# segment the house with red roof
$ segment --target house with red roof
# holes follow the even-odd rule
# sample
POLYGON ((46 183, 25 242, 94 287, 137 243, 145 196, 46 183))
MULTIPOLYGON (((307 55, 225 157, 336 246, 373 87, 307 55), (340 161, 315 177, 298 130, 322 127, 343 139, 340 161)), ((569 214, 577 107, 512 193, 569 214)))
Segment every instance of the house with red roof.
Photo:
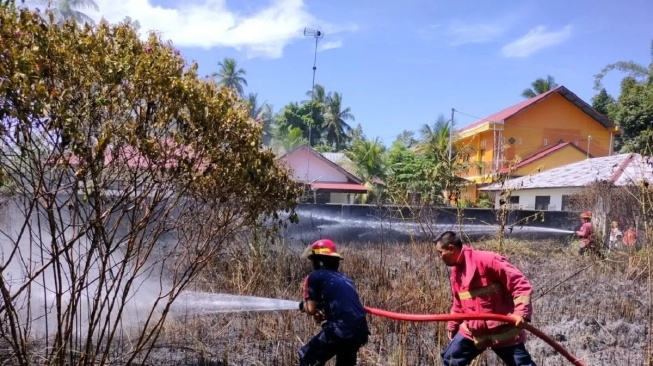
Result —
POLYGON ((363 181, 333 161, 324 156, 307 145, 303 145, 281 156, 278 160, 291 171, 290 173, 294 180, 306 186, 308 194, 306 201, 313 203, 327 203, 350 204, 355 203, 358 194, 366 194, 368 190, 363 181))
POLYGON ((470 158, 470 169, 460 175, 472 183, 462 197, 474 202, 478 196, 478 188, 491 183, 502 175, 521 176, 544 171, 594 157, 612 156, 615 136, 620 133, 617 126, 564 86, 558 86, 552 90, 521 102, 489 116, 456 131, 456 145, 469 147, 475 152, 470 158))

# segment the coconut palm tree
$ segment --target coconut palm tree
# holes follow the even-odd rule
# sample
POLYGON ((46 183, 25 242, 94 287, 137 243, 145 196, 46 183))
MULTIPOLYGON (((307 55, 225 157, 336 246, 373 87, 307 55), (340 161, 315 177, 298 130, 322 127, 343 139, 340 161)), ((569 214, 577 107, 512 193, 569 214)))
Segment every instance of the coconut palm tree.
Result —
POLYGON ((244 94, 244 90, 243 86, 247 86, 247 80, 245 79, 246 71, 242 68, 238 68, 237 61, 232 58, 225 58, 224 60, 218 63, 219 71, 211 73, 211 77, 218 78, 219 85, 230 89, 237 93, 241 98, 244 94))
POLYGON ((355 120, 355 117, 351 113, 351 109, 348 107, 343 109, 342 104, 342 94, 337 92, 327 95, 324 117, 324 123, 323 127, 327 144, 332 146, 339 150, 345 147, 347 141, 348 135, 352 130, 351 126, 346 122, 349 120, 355 120))
POLYGON ((60 23, 61 23, 67 20, 74 20, 78 23, 83 24, 85 23, 94 24, 94 21, 87 15, 78 9, 91 9, 99 12, 99 8, 94 0, 56 0, 54 3, 54 12, 60 23))
POLYGON ((262 140, 264 145, 269 145, 272 137, 271 130, 272 126, 273 114, 272 107, 265 102, 259 105, 257 93, 249 93, 246 99, 247 104, 249 109, 249 114, 250 118, 262 124, 263 126, 262 140))
POLYGON ((315 100, 322 104, 326 104, 327 98, 328 96, 324 87, 325 86, 323 86, 319 84, 315 84, 314 89, 315 93, 313 95, 313 91, 309 90, 306 92, 306 96, 310 98, 312 98, 303 102, 306 103, 310 101, 311 100, 315 100))
POLYGON ((538 78, 531 84, 531 88, 527 88, 523 91, 521 95, 525 98, 532 98, 536 96, 547 92, 557 87, 558 85, 552 76, 547 76, 546 79, 542 78, 538 78))

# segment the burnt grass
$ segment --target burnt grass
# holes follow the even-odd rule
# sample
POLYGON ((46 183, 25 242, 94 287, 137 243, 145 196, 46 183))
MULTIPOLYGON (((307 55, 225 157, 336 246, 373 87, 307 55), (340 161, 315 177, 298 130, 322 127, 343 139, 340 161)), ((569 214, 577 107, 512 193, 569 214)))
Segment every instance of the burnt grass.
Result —
MULTIPOLYGON (((554 339, 587 365, 645 365, 647 361, 648 304, 646 254, 644 250, 635 253, 611 252, 604 261, 577 255, 575 244, 546 241, 531 242, 507 241, 500 250, 496 241, 473 243, 474 248, 500 251, 527 275, 534 287, 533 299, 534 311, 533 325, 554 339)), ((214 314, 210 315, 186 314, 170 319, 147 364, 226 365, 297 365, 296 351, 320 328, 313 321, 297 311, 276 311, 272 312, 214 314)), ((448 313, 451 299, 447 270, 435 255, 432 245, 426 243, 362 244, 340 244, 345 259, 340 269, 354 280, 365 305, 398 312, 427 314, 448 313)), ((198 290, 296 300, 300 299, 302 278, 311 270, 309 264, 299 258, 301 248, 281 243, 267 244, 262 255, 255 255, 247 245, 235 246, 211 264, 194 287, 198 290)), ((370 341, 359 353, 359 365, 441 365, 440 354, 446 344, 445 323, 408 323, 368 315, 372 333, 370 341)), ((543 341, 530 335, 526 345, 538 365, 571 365, 543 341)), ((491 352, 485 352, 476 365, 503 365, 491 352)))

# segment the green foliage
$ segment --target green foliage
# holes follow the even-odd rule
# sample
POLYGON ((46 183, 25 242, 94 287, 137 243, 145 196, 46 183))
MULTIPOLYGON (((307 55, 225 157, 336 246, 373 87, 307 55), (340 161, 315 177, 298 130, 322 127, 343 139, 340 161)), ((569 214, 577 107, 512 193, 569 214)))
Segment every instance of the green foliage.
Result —
MULTIPOLYGON (((650 141, 653 134, 653 90, 653 47, 651 48, 651 63, 647 66, 630 61, 620 61, 606 66, 595 77, 595 89, 602 89, 602 79, 610 72, 616 70, 628 74, 621 82, 621 93, 615 104, 608 109, 608 114, 624 133, 620 138, 622 142, 621 152, 636 152, 649 155, 653 153, 653 146, 650 141)), ((597 97, 601 94, 602 90, 597 97)))
POLYGON ((322 128, 324 124, 323 111, 323 107, 318 101, 311 101, 304 104, 300 104, 295 102, 286 105, 282 111, 276 116, 275 121, 277 131, 276 134, 277 138, 283 139, 284 134, 289 132, 294 129, 299 129, 302 133, 302 137, 308 141, 309 137, 309 125, 311 128, 310 134, 311 146, 319 145, 323 131, 322 128))
POLYGON ((52 12, 45 18, 31 11, 2 8, 0 12, 0 81, 0 169, 3 186, 12 186, 12 202, 29 217, 11 219, 27 228, 18 240, 7 234, 1 245, 6 254, 26 244, 29 256, 0 256, 0 268, 16 264, 23 275, 8 279, 0 275, 0 332, 14 364, 28 365, 32 359, 47 365, 98 364, 118 355, 118 364, 144 363, 163 326, 172 302, 233 235, 266 219, 279 220, 278 211, 285 210, 292 220, 299 189, 271 151, 260 149, 262 125, 250 119, 249 108, 230 91, 198 76, 196 64, 187 65, 176 49, 153 34, 144 43, 130 24, 79 26, 72 20, 59 24, 52 12), (64 299, 49 309, 47 336, 53 342, 41 352, 33 347, 30 321, 43 316, 25 311, 35 279, 55 274, 65 279, 48 289, 53 298, 64 299), (117 345, 125 307, 146 277, 156 281, 149 316, 134 322, 128 348, 117 345))
POLYGON ((550 76, 545 77, 547 78, 538 78, 531 84, 531 88, 527 88, 521 93, 522 97, 527 98, 532 98, 536 96, 547 92, 557 87, 559 85, 555 81, 554 77, 550 76))
POLYGON ((224 60, 218 63, 219 71, 212 73, 211 77, 217 78, 219 85, 234 91, 238 96, 242 97, 244 94, 244 86, 247 86, 247 81, 245 78, 246 72, 243 68, 239 68, 235 59, 231 58, 225 58, 224 60))
POLYGON ((342 108, 342 94, 335 92, 333 93, 329 93, 324 107, 323 126, 325 143, 332 146, 336 150, 343 149, 346 145, 348 138, 348 134, 353 130, 346 121, 355 119, 351 112, 351 108, 342 108))
POLYGON ((617 104, 612 115, 615 121, 623 131, 622 140, 624 142, 621 150, 625 152, 636 152, 650 155, 653 151, 653 145, 650 144, 650 137, 653 132, 653 82, 638 82, 634 79, 630 77, 626 77, 622 82, 621 87, 621 93, 617 101, 617 104))
MULTIPOLYGON (((315 85, 315 93, 309 91, 305 94, 313 98, 302 103, 292 102, 285 106, 275 119, 276 130, 275 139, 281 141, 289 139, 285 134, 289 132, 291 128, 297 128, 303 131, 303 137, 308 141, 310 128, 310 146, 329 146, 330 151, 339 151, 348 147, 351 140, 353 131, 347 121, 355 119, 350 108, 342 106, 342 93, 332 92, 327 93, 323 86, 315 85)), ((276 145, 283 144, 279 141, 276 145)))
POLYGON ((410 202, 412 197, 417 194, 421 195, 423 201, 432 201, 433 195, 428 194, 432 192, 439 192, 442 188, 441 184, 436 180, 428 179, 428 172, 433 171, 433 164, 431 160, 427 159, 422 155, 407 147, 404 141, 396 141, 388 151, 386 163, 387 167, 387 177, 386 182, 388 191, 391 197, 396 201, 401 203, 410 202))
POLYGON ((384 158, 385 148, 378 138, 371 140, 369 140, 363 137, 353 141, 351 147, 347 150, 345 150, 345 154, 356 166, 357 174, 364 182, 369 183, 373 182, 374 178, 378 178, 383 179, 385 175, 385 163, 384 158))
POLYGON ((602 88, 599 93, 592 98, 592 106, 596 111, 609 118, 611 115, 615 107, 616 101, 611 95, 609 95, 605 88, 602 88))

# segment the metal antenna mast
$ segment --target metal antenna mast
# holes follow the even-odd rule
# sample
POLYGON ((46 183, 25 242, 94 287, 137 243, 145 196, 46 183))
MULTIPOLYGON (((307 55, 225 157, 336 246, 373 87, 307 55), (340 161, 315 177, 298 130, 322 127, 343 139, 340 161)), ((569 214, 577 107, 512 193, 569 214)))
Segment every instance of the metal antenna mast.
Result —
MULTIPOLYGON (((317 30, 308 28, 305 28, 303 33, 305 37, 313 37, 315 40, 314 59, 312 81, 311 98, 312 102, 315 98, 315 84, 316 68, 318 41, 325 35, 321 30, 317 30)), ((311 146, 311 125, 309 125, 309 146, 311 146)))
MULTIPOLYGON (((312 80, 311 97, 311 101, 315 101, 315 83, 316 67, 317 55, 318 43, 320 39, 324 36, 324 33, 320 30, 313 29, 309 28, 304 28, 303 33, 305 37, 313 37, 315 40, 314 59, 312 80)), ((308 137, 308 145, 310 150, 311 145, 312 133, 312 124, 309 124, 308 137)), ((307 180, 308 176, 310 164, 310 152, 309 150, 307 161, 307 180)))

